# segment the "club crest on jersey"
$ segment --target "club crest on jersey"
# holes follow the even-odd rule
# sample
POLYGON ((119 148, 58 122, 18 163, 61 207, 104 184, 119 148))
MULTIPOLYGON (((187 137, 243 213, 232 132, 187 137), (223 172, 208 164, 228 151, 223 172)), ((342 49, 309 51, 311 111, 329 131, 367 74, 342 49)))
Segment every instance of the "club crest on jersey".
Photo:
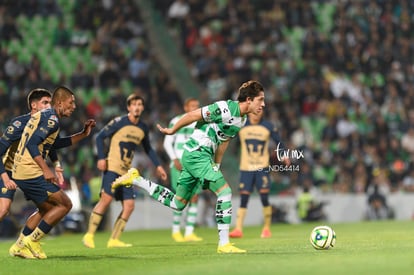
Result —
POLYGON ((48 120, 48 122, 47 120, 48 128, 53 128, 56 124, 58 121, 58 119, 56 115, 51 115, 48 120))
POLYGON ((8 126, 7 131, 8 134, 12 134, 14 131, 14 127, 10 126, 8 126))
POLYGON ((52 128, 56 125, 56 121, 49 119, 47 123, 48 123, 48 128, 52 128))

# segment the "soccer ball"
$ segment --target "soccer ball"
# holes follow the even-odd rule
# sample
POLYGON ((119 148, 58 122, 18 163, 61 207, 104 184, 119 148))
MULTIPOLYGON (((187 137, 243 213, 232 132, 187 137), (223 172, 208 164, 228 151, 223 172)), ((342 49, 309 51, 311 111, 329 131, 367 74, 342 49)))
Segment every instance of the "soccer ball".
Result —
POLYGON ((325 226, 318 226, 313 229, 310 235, 310 242, 315 249, 320 250, 328 249, 334 247, 334 246, 336 242, 336 234, 332 228, 324 225, 325 226))

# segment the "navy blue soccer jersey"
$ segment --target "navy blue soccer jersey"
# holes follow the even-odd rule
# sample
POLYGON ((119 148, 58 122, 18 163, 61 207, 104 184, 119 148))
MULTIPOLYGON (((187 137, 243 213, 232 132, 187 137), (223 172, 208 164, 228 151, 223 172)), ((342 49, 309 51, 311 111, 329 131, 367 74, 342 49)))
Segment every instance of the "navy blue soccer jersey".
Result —
POLYGON ((131 166, 134 154, 140 144, 142 144, 144 150, 155 166, 159 166, 160 163, 155 153, 150 144, 149 137, 149 130, 147 125, 140 121, 136 124, 133 124, 129 119, 127 114, 123 116, 117 117, 112 120, 100 131, 96 137, 96 142, 98 159, 103 159, 107 158, 108 170, 121 175, 125 174, 131 166), (110 138, 109 150, 106 157, 104 142, 106 138, 110 138))
POLYGON ((15 155, 13 169, 13 178, 19 180, 32 179, 43 175, 43 171, 38 165, 33 158, 40 155, 45 159, 48 155, 51 148, 58 138, 59 130, 59 119, 54 109, 46 109, 32 115, 26 125, 23 132, 15 155))
POLYGON ((275 143, 280 142, 280 139, 275 128, 270 122, 265 120, 261 120, 259 124, 251 124, 249 119, 245 126, 240 130, 239 135, 241 146, 240 169, 242 171, 256 171, 259 169, 267 168, 269 165, 269 142, 271 138, 275 143))
POLYGON ((23 132, 24 128, 31 116, 30 113, 23 115, 19 116, 11 120, 10 124, 8 126, 6 131, 0 139, 0 155, 3 156, 3 160, 0 164, 0 174, 6 170, 11 172, 13 166, 15 153, 17 149, 19 142, 23 132))

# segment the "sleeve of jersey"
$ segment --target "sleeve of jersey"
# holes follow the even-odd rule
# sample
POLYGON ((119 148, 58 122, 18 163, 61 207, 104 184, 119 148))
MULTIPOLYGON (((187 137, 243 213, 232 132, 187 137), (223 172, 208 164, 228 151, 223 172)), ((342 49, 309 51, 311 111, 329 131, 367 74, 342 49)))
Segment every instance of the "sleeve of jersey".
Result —
POLYGON ((201 108, 202 116, 204 120, 205 121, 209 123, 213 122, 215 119, 217 115, 221 113, 217 103, 213 103, 213 104, 208 105, 201 108))
POLYGON ((58 155, 56 150, 53 149, 55 148, 52 148, 49 153, 49 159, 53 162, 59 161, 58 160, 58 155))
POLYGON ((148 137, 148 133, 146 130, 145 136, 141 143, 144 149, 144 150, 154 165, 156 167, 160 165, 160 162, 155 152, 152 148, 150 144, 150 142, 148 137))
MULTIPOLYGON (((0 138, 0 155, 2 159, 3 156, 6 152, 9 147, 9 145, 6 145, 5 140, 4 142, 3 138, 0 138)), ((1 175, 4 171, 5 173, 5 168, 3 163, 4 162, 0 160, 0 173, 1 175)))
POLYGON ((99 131, 95 139, 96 145, 98 161, 100 159, 105 159, 106 157, 104 151, 104 140, 108 137, 112 135, 119 127, 117 129, 117 125, 118 125, 115 120, 113 120, 107 124, 101 131, 99 131))
POLYGON ((40 122, 33 134, 28 140, 26 146, 32 158, 36 157, 36 156, 40 155, 40 152, 38 146, 46 139, 49 134, 55 132, 59 126, 58 127, 58 123, 52 124, 50 124, 57 121, 54 119, 47 119, 49 120, 44 120, 40 122))
POLYGON ((278 148, 279 147, 282 150, 286 149, 285 148, 285 147, 276 128, 269 124, 268 127, 270 131, 272 140, 277 144, 275 145, 279 144, 278 148))
MULTIPOLYGON (((21 133, 21 124, 14 121, 11 121, 10 125, 8 126, 6 131, 0 139, 0 158, 2 159, 4 155, 13 142, 20 139, 21 133), (20 128, 17 127, 19 126, 20 128)), ((3 163, 4 162, 0 160, 0 173, 1 173, 5 172, 5 168, 3 163)))
POLYGON ((38 145, 41 144, 44 139, 40 136, 36 135, 33 135, 28 141, 26 145, 27 147, 27 149, 32 157, 33 158, 40 155, 40 152, 38 148, 38 145))
POLYGON ((55 141, 53 147, 53 149, 58 149, 68 147, 72 145, 72 142, 71 137, 63 137, 63 138, 58 136, 55 141))

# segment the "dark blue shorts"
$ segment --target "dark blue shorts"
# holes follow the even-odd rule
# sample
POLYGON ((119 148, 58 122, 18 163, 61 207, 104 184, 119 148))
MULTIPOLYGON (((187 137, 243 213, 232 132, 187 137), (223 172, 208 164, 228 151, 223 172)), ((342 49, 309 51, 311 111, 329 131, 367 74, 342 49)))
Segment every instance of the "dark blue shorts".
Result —
POLYGON ((240 192, 245 191, 252 193, 255 186, 257 191, 270 191, 270 179, 269 174, 267 170, 258 170, 256 171, 241 171, 240 174, 240 181, 239 190, 240 192))
POLYGON ((59 186, 53 183, 46 181, 43 176, 39 176, 39 177, 31 179, 21 180, 14 180, 18 186, 23 192, 27 200, 31 200, 37 205, 47 201, 50 193, 55 193, 61 190, 59 186))
MULTIPOLYGON (((1 190, 0 194, 0 198, 6 198, 11 200, 12 201, 13 201, 14 195, 16 191, 17 190, 10 190, 6 188, 3 181, 0 176, 0 190, 1 190)), ((12 178, 12 172, 8 171, 7 172, 9 178, 12 178)))
POLYGON ((126 187, 122 186, 116 189, 114 195, 111 191, 111 186, 114 180, 120 176, 119 174, 111 171, 105 171, 103 174, 102 185, 101 190, 103 189, 105 193, 106 193, 114 197, 116 201, 121 201, 129 199, 135 199, 136 196, 133 187, 126 187))

